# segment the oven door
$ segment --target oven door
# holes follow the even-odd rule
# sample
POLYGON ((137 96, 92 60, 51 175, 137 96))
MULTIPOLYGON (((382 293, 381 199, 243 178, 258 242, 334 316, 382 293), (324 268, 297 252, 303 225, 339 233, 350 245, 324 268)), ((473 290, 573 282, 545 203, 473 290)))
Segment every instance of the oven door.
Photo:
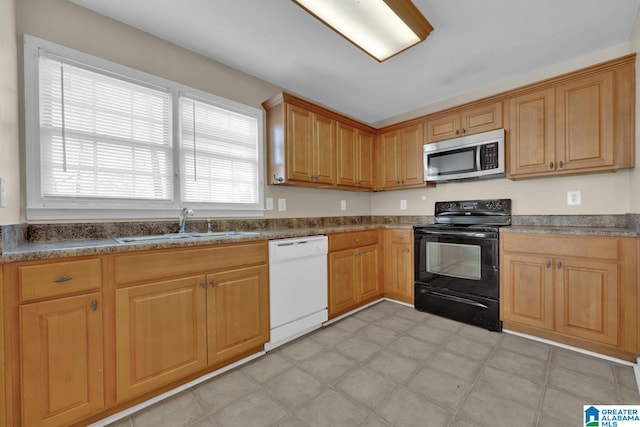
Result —
POLYGON ((472 295, 495 299, 499 299, 499 240, 497 231, 479 231, 471 229, 463 229, 451 230, 435 228, 416 228, 414 232, 415 254, 415 282, 432 288, 446 290, 472 295))

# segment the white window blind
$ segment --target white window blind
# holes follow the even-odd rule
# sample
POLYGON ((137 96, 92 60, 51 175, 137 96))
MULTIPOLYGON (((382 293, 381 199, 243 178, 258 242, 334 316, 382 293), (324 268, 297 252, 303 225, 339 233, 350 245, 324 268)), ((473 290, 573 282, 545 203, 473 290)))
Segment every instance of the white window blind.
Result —
POLYGON ((260 196, 259 187, 259 141, 258 122, 257 117, 236 112, 183 96, 180 100, 181 133, 181 158, 183 174, 183 201, 223 204, 258 205, 260 196))
POLYGON ((171 200, 173 196, 172 175, 173 169, 172 158, 170 93, 113 75, 52 56, 40 55, 39 60, 40 137, 42 194, 44 198, 74 198, 171 200))

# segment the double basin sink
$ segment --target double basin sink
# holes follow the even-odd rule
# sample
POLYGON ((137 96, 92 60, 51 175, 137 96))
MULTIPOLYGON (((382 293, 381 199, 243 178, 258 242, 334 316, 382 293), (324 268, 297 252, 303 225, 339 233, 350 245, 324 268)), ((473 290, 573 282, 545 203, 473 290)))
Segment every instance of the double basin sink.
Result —
POLYGON ((222 231, 218 232, 194 233, 175 233, 155 235, 135 236, 115 238, 114 240, 120 243, 150 242, 159 241, 170 241, 174 240, 195 238, 200 239, 211 239, 238 236, 247 236, 260 234, 258 232, 242 231, 222 231))

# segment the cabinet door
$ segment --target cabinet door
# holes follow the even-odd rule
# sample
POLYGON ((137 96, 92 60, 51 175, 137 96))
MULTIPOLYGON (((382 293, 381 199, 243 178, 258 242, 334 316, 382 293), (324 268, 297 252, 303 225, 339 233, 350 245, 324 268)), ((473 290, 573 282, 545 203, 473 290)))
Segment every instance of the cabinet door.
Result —
POLYGON ((381 296, 383 292, 381 284, 379 262, 379 254, 378 245, 361 248, 357 250, 358 276, 357 281, 359 284, 359 301, 366 302, 372 300, 381 296))
POLYGON ((384 290, 385 296, 408 303, 413 303, 414 276, 413 265, 413 257, 412 234, 412 230, 385 230, 385 238, 384 249, 385 253, 384 278, 384 290))
POLYGON ((398 187, 400 184, 400 171, 401 163, 400 159, 401 147, 401 136, 399 131, 393 131, 379 135, 376 162, 376 167, 378 175, 378 183, 377 187, 384 189, 398 187))
POLYGON ((117 400, 121 401, 157 388, 163 385, 182 378, 206 367, 206 291, 204 275, 177 279, 118 289, 116 291, 116 344, 117 400))
POLYGON ((423 134, 423 128, 422 123, 402 129, 401 174, 401 185, 406 186, 425 185, 423 171, 423 147, 424 143, 423 134))
POLYGON ((337 129, 337 184, 345 186, 357 186, 357 162, 358 152, 357 147, 358 143, 357 136, 357 129, 338 122, 337 129))
POLYGON ((549 88, 510 99, 507 103, 507 108, 509 109, 508 140, 510 156, 507 168, 509 175, 515 177, 520 176, 546 174, 551 173, 556 169, 555 152, 555 92, 553 88, 549 88))
POLYGON ((370 133, 358 130, 358 149, 356 158, 357 172, 357 183, 359 187, 364 188, 372 189, 374 184, 373 182, 374 172, 374 157, 373 153, 374 147, 374 135, 370 133))
POLYGON ((611 262, 565 258, 556 261, 556 284, 557 288, 556 297, 556 330, 570 335, 587 339, 591 341, 614 345, 618 345, 618 309, 620 302, 618 298, 618 267, 616 262, 611 262))
POLYGON ((20 306, 20 336, 22 360, 22 424, 26 426, 59 426, 66 425, 95 413, 104 407, 104 390, 103 317, 100 292, 84 295, 20 306))
POLYGON ((355 254, 357 250, 343 250, 345 251, 329 252, 329 318, 334 317, 356 307, 358 302, 357 270, 356 269, 355 254))
POLYGON ((553 277, 552 260, 546 257, 522 254, 517 254, 505 252, 501 260, 501 278, 500 297, 501 317, 502 321, 510 321, 547 330, 554 330, 553 277))
POLYGON ((336 180, 335 168, 336 132, 336 121, 320 115, 314 115, 314 129, 313 166, 312 170, 313 174, 313 182, 327 184, 335 184, 336 180))
POLYGON ((453 138, 461 136, 461 115, 457 113, 447 115, 438 117, 427 121, 427 142, 430 143, 453 138))
POLYGON ((286 150, 287 160, 286 165, 287 175, 287 179, 305 182, 312 182, 313 168, 313 156, 314 114, 302 108, 292 105, 286 104, 286 150))
POLYGON ((484 105, 467 110, 464 110, 461 115, 462 127, 461 131, 462 135, 468 135, 492 130, 501 128, 503 126, 502 113, 502 102, 492 103, 493 104, 484 105))
POLYGON ((610 71, 574 80, 558 86, 556 90, 556 156, 559 170, 580 170, 612 166, 614 162, 614 72, 610 71))
POLYGON ((259 348, 269 341, 269 303, 268 270, 267 266, 256 266, 207 275, 207 282, 208 286, 207 297, 208 364, 213 365, 232 359, 259 348))

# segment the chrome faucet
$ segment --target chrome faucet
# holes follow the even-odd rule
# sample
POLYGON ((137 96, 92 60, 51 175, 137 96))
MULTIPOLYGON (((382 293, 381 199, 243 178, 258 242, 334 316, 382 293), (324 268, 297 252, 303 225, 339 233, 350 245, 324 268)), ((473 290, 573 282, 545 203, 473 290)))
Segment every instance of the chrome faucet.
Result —
POLYGON ((179 229, 178 233, 184 233, 187 220, 188 216, 194 216, 194 211, 189 208, 185 207, 180 211, 178 223, 179 229))

